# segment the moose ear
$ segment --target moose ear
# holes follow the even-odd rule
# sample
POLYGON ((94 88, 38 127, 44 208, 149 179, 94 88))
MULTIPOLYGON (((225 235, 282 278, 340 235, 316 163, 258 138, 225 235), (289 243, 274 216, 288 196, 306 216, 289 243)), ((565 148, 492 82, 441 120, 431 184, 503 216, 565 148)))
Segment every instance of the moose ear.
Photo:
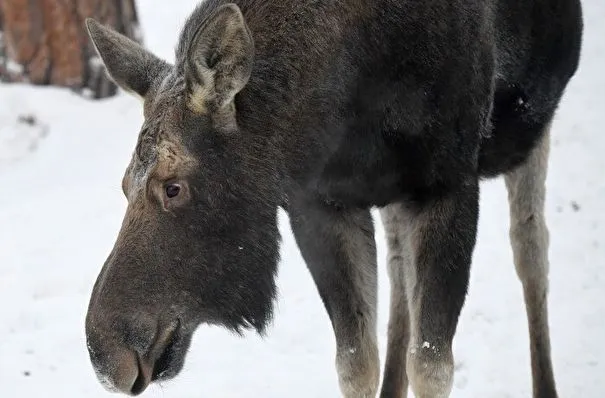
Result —
POLYGON ((189 95, 188 105, 191 110, 197 113, 204 113, 210 110, 220 110, 231 104, 235 96, 247 83, 251 73, 254 57, 254 45, 252 37, 240 9, 234 4, 230 3, 220 7, 200 26, 194 36, 187 53, 185 69, 187 87, 189 95))
POLYGON ((103 25, 91 18, 87 18, 85 22, 89 35, 111 78, 122 88, 126 91, 144 97, 149 89, 154 78, 167 64, 146 50, 141 45, 119 33, 103 25))

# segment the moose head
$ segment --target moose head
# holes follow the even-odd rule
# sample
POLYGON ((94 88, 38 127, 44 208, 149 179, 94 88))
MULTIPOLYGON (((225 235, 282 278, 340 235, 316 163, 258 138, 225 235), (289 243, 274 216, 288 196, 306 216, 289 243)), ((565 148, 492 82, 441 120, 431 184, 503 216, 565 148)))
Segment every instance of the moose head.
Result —
POLYGON ((193 333, 200 324, 220 325, 237 332, 252 328, 262 334, 271 317, 273 300, 276 294, 275 277, 279 253, 277 215, 279 192, 275 162, 266 137, 247 131, 239 116, 238 97, 242 95, 253 71, 254 43, 241 11, 232 3, 208 13, 201 7, 189 18, 181 34, 174 66, 161 60, 138 44, 91 19, 86 21, 89 34, 111 78, 123 89, 143 99, 144 119, 135 150, 121 183, 128 203, 119 234, 94 286, 86 319, 86 334, 90 357, 99 378, 108 388, 132 395, 140 394, 152 381, 173 377, 180 371, 193 333))

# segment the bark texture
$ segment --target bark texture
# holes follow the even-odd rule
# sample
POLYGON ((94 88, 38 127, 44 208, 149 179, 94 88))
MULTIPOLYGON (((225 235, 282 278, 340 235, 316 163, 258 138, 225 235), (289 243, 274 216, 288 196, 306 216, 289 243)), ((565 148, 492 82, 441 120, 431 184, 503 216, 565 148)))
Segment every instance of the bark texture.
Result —
POLYGON ((116 94, 117 88, 104 73, 101 63, 87 35, 84 23, 85 18, 92 17, 141 43, 138 19, 134 0, 0 0, 0 82, 28 82, 35 85, 51 85, 68 87, 96 98, 103 98, 116 94))

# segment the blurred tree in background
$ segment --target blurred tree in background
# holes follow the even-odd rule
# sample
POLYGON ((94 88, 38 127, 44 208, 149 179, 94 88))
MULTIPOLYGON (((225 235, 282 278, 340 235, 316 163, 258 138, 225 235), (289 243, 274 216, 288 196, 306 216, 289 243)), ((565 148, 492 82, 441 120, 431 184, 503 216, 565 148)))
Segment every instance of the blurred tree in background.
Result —
POLYGON ((115 94, 118 88, 106 77, 101 63, 87 35, 84 23, 85 18, 92 17, 137 41, 142 42, 136 9, 135 0, 0 0, 0 82, 26 82, 36 85, 51 85, 67 87, 93 98, 105 98, 115 94))

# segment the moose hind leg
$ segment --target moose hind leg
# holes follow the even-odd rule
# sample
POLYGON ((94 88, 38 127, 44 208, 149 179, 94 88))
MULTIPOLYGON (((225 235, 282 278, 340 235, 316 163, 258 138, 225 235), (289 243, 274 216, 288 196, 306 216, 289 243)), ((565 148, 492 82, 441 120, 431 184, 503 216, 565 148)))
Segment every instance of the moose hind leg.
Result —
POLYGON ((417 398, 444 398, 449 396, 453 384, 454 364, 452 352, 452 343, 459 317, 467 291, 472 254, 475 245, 478 219, 478 181, 474 179, 461 185, 435 200, 431 200, 414 210, 411 232, 411 246, 415 272, 414 279, 410 284, 412 289, 408 291, 411 331, 410 342, 407 353, 407 372, 412 390, 417 398))
POLYGON ((385 207, 380 211, 386 234, 387 244, 387 265, 391 288, 390 307, 386 361, 384 367, 384 374, 380 398, 407 398, 408 382, 406 371, 406 354, 410 336, 409 314, 406 290, 406 274, 411 273, 413 264, 410 257, 411 253, 408 245, 409 241, 409 220, 401 209, 401 204, 392 204, 385 207))
POLYGON ((354 398, 375 397, 379 379, 379 363, 376 336, 377 277, 376 270, 376 251, 372 218, 369 210, 360 210, 338 209, 315 200, 296 200, 291 201, 289 207, 291 225, 299 247, 313 278, 331 320, 336 339, 336 364, 341 391, 346 398, 354 398))
POLYGON ((553 398, 557 397, 550 352, 550 343, 547 304, 548 276, 548 253, 549 235, 544 216, 545 184, 549 151, 549 127, 547 127, 543 137, 526 162, 505 177, 510 207, 510 238, 514 256, 514 261, 517 273, 522 283, 529 327, 533 389, 533 398, 553 398))

